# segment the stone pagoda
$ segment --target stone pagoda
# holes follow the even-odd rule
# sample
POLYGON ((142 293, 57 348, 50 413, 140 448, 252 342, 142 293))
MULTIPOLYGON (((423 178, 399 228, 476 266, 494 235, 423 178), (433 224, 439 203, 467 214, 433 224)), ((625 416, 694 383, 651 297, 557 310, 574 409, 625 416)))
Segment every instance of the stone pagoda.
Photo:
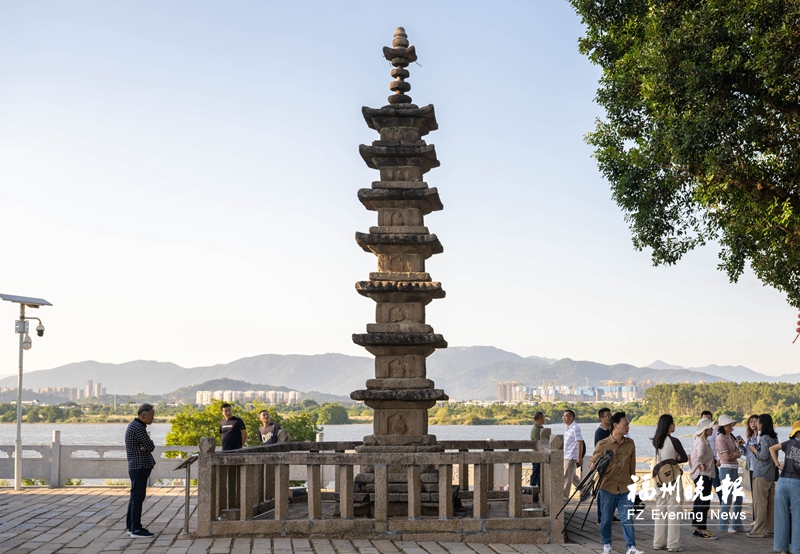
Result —
MULTIPOLYGON (((434 146, 426 144, 422 137, 438 128, 433 105, 418 107, 406 93, 410 90, 408 65, 417 59, 414 46, 410 46, 404 28, 398 27, 390 47, 383 47, 384 56, 393 65, 389 104, 381 108, 361 108, 368 127, 379 132, 380 138, 369 146, 360 145, 360 153, 367 165, 380 172, 380 180, 372 183, 372 188, 358 190, 358 198, 367 209, 378 213, 378 225, 370 228, 368 233, 356 233, 356 242, 367 252, 374 253, 378 259, 378 271, 370 273, 369 280, 356 283, 357 292, 376 301, 376 323, 367 324, 367 334, 353 334, 353 341, 375 356, 375 378, 366 380, 366 390, 353 391, 350 398, 362 401, 375 410, 373 434, 364 438, 358 452, 404 453, 444 451, 434 435, 428 434, 428 409, 449 397, 426 376, 426 358, 438 348, 447 348, 447 342, 425 321, 425 306, 432 300, 446 296, 440 283, 432 281, 425 269, 425 259, 444 250, 438 238, 424 226, 424 216, 443 207, 436 188, 429 188, 423 177, 430 169, 440 166, 434 146)), ((365 514, 372 500, 372 468, 366 467, 356 478, 355 500, 357 511, 365 514)), ((429 511, 436 506, 436 471, 433 467, 421 470, 424 489, 429 495, 423 498, 423 511, 429 511)), ((390 468, 390 511, 392 503, 392 492, 402 494, 406 478, 403 468, 390 468)), ((395 497, 400 514, 406 510, 405 498, 395 497)))

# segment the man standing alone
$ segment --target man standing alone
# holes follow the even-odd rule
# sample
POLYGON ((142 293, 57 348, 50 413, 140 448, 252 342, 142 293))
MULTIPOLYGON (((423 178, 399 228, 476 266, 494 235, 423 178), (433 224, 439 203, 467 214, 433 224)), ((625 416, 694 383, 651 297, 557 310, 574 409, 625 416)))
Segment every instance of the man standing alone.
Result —
MULTIPOLYGON (((539 441, 541 438, 541 429, 544 427, 545 419, 543 412, 537 411, 534 415, 534 425, 530 432, 530 439, 533 441, 539 441)), ((537 487, 540 486, 540 477, 541 469, 539 463, 532 463, 532 471, 530 484, 537 487)))
POLYGON ((154 418, 154 409, 152 405, 145 403, 138 408, 138 416, 128 425, 125 435, 125 443, 129 475, 131 482, 130 496, 126 520, 128 535, 134 538, 150 538, 155 535, 142 527, 141 521, 142 509, 149 477, 156 462, 151 454, 154 450, 154 444, 145 428, 152 423, 154 418))
POLYGON ((241 449, 246 444, 247 438, 247 431, 243 420, 233 415, 231 405, 226 403, 221 406, 221 411, 224 418, 220 424, 220 431, 222 438, 222 451, 241 449))
POLYGON ((575 413, 571 410, 567 410, 563 413, 562 420, 566 426, 564 433, 564 498, 565 502, 569 501, 570 496, 570 492, 572 485, 579 486, 580 480, 576 473, 577 468, 580 468, 584 454, 583 449, 583 441, 580 428, 575 421, 575 413))

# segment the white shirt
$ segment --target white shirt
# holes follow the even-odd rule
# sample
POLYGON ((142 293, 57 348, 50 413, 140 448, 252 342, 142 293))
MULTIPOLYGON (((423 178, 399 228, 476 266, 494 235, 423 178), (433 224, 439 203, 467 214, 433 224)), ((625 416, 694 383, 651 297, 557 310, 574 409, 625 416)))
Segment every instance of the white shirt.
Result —
POLYGON ((712 434, 708 439, 710 445, 716 461, 717 458, 718 460, 718 457, 716 449, 716 439, 718 435, 718 431, 717 428, 713 428, 712 434))
POLYGON ((573 421, 572 425, 567 426, 564 432, 564 458, 578 460, 579 448, 578 444, 582 439, 583 441, 580 427, 573 421))

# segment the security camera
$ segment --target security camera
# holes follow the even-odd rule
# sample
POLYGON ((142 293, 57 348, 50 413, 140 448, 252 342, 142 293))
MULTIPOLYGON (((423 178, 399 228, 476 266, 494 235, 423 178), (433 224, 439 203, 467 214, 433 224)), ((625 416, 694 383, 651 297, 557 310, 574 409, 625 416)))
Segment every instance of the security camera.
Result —
POLYGON ((45 328, 40 322, 38 326, 37 324, 36 331, 38 336, 41 337, 43 336, 45 331, 45 328))
POLYGON ((26 334, 23 340, 23 342, 22 346, 24 350, 29 350, 32 346, 32 339, 26 334))

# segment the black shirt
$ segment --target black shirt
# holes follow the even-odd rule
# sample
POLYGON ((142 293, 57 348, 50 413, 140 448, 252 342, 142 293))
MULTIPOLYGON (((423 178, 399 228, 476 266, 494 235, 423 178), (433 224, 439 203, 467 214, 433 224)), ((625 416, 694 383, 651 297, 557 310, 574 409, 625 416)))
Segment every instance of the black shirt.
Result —
POLYGON ((597 443, 611 435, 611 429, 605 429, 599 425, 595 432, 594 440, 594 444, 596 448, 597 443))
POLYGON ((791 439, 782 443, 781 444, 781 448, 785 454, 785 458, 782 470, 780 476, 782 478, 800 479, 800 441, 795 439, 791 439))
POLYGON ((260 436, 263 444, 274 444, 278 442, 278 431, 282 430, 278 424, 274 423, 270 423, 269 425, 260 427, 259 430, 260 436))
POLYGON ((222 451, 233 450, 242 448, 242 438, 241 431, 247 429, 242 419, 234 416, 230 420, 224 419, 220 422, 220 432, 222 436, 222 451))

